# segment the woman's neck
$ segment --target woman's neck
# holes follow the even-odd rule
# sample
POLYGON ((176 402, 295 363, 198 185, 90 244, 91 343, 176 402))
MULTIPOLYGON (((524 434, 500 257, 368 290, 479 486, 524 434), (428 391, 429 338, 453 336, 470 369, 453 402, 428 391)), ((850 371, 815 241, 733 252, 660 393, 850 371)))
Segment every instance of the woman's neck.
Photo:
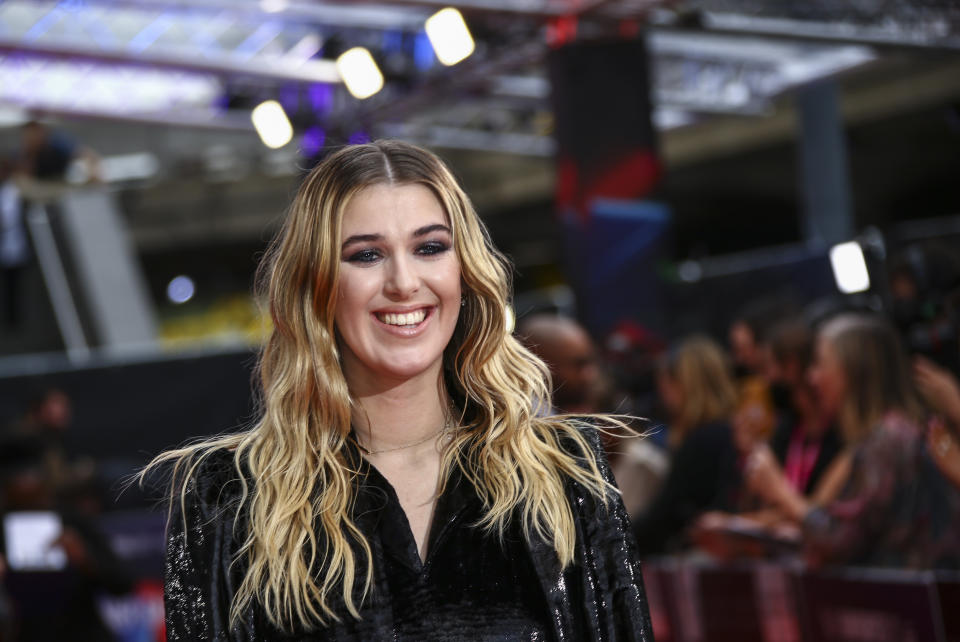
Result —
POLYGON ((352 414, 353 426, 362 447, 370 453, 407 451, 410 455, 435 448, 432 436, 439 436, 449 420, 449 410, 446 392, 437 373, 435 377, 424 376, 412 378, 405 381, 358 386, 358 391, 351 385, 356 405, 352 414))

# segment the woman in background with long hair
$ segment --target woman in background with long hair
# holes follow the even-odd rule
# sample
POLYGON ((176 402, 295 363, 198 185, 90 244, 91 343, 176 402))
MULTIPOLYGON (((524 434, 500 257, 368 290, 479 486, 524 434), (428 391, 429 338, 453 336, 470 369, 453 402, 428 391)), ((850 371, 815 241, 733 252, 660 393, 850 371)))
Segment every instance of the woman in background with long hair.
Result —
POLYGON ((731 365, 722 348, 709 337, 694 336, 688 338, 672 349, 658 365, 657 385, 662 404, 669 417, 668 439, 672 452, 670 470, 657 495, 649 507, 636 521, 633 527, 642 553, 664 553, 681 545, 688 526, 703 512, 714 509, 732 510, 739 481, 737 458, 730 421, 737 402, 737 393, 731 365))
POLYGON ((283 227, 260 266, 274 328, 259 361, 262 415, 251 429, 162 454, 150 466, 173 462, 172 514, 168 524, 165 593, 168 640, 223 639, 411 639, 652 640, 639 566, 622 507, 595 431, 571 417, 544 417, 537 410, 550 399, 546 368, 506 330, 506 311, 510 293, 508 266, 450 171, 432 153, 402 142, 384 141, 342 148, 314 169, 303 182, 283 227))
POLYGON ((880 317, 861 314, 842 314, 826 322, 819 331, 811 377, 824 411, 836 417, 845 442, 845 478, 834 498, 821 506, 803 497, 787 481, 766 445, 757 448, 748 458, 745 474, 749 486, 802 526, 803 543, 808 559, 815 564, 843 564, 921 568, 954 567, 960 563, 960 495, 946 484, 927 452, 923 432, 923 411, 912 385, 909 363, 894 329, 880 317))

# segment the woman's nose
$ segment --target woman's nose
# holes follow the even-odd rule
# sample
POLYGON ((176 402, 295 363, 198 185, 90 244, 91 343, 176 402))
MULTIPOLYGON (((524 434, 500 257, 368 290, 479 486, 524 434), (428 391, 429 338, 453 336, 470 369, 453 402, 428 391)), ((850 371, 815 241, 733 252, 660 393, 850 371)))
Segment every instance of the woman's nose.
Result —
POLYGON ((420 280, 415 268, 408 257, 396 256, 389 261, 387 278, 384 287, 385 293, 392 298, 403 299, 407 298, 417 291, 419 287, 420 280))

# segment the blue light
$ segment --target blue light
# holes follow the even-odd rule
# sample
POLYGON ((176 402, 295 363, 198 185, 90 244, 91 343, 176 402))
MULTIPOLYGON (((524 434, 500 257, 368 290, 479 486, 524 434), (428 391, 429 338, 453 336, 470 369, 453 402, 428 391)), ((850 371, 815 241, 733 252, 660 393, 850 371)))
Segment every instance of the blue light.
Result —
POLYGON ((382 49, 384 53, 391 53, 402 52, 403 48, 403 39, 404 35, 402 31, 396 30, 388 30, 383 32, 382 37, 382 49))
POLYGON ((167 287, 167 295, 169 300, 176 304, 182 304, 192 299, 195 293, 195 286, 193 280, 187 276, 181 275, 172 279, 167 287))
POLYGON ((437 61, 433 48, 425 31, 421 31, 415 35, 413 58, 415 66, 421 71, 426 70, 434 66, 437 61))

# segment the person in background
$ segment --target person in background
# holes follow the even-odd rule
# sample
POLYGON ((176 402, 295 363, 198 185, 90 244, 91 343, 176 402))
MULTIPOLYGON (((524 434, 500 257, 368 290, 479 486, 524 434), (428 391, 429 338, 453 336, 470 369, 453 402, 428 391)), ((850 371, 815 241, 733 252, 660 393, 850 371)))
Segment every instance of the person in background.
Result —
POLYGON ((0 295, 2 299, 0 306, 0 323, 5 331, 17 331, 21 324, 20 302, 23 273, 31 255, 28 236, 24 222, 19 189, 13 179, 13 163, 8 159, 0 159, 0 278, 0 295))
POLYGON ((931 456, 944 476, 956 486, 960 488, 960 382, 950 371, 937 365, 924 357, 916 357, 913 366, 914 380, 919 391, 935 415, 931 420, 927 443, 931 456))
POLYGON ((732 509, 736 503, 736 494, 740 482, 737 467, 737 456, 729 419, 736 405, 737 394, 729 362, 721 347, 709 338, 697 336, 687 339, 668 353, 658 368, 657 384, 662 403, 669 416, 669 441, 672 450, 671 467, 662 487, 650 507, 635 521, 634 530, 642 553, 660 553, 672 550, 683 544, 686 528, 700 513, 712 509, 732 509))
POLYGON ((89 481, 95 474, 95 466, 92 458, 71 456, 66 447, 66 438, 73 420, 73 405, 71 399, 63 390, 56 388, 45 388, 30 397, 25 414, 12 427, 13 434, 32 439, 42 446, 45 472, 50 482, 58 493, 72 485, 89 481))
MULTIPOLYGON (((550 370, 552 385, 552 406, 556 412, 569 413, 624 412, 626 403, 617 400, 601 370, 595 345, 586 330, 574 320, 556 315, 536 314, 523 319, 516 333, 523 343, 546 363, 550 370)), ((667 470, 667 459, 662 450, 651 443, 646 438, 620 431, 609 430, 602 433, 604 446, 627 512, 633 519, 649 504, 660 485, 667 470)))
POLYGON ((889 276, 889 306, 892 319, 910 353, 922 355, 960 377, 960 261, 954 248, 933 243, 910 245, 898 252, 890 261, 889 276))
POLYGON ((12 533, 6 527, 10 513, 30 512, 55 514, 63 529, 50 546, 62 549, 65 562, 63 569, 40 571, 7 567, 5 582, 9 595, 11 627, 16 631, 14 639, 23 642, 46 642, 57 640, 109 641, 115 639, 101 618, 96 599, 102 592, 118 595, 130 592, 135 578, 112 549, 108 540, 91 517, 58 495, 58 490, 48 475, 43 444, 30 435, 6 435, 0 442, 0 514, 6 528, 0 529, 0 550, 7 551, 10 543, 5 540, 12 533))
POLYGON ((758 375, 764 370, 766 358, 765 351, 762 339, 767 327, 766 315, 754 304, 744 309, 733 321, 729 326, 728 337, 735 375, 738 380, 751 375, 758 375))
POLYGON ((738 431, 751 441, 768 440, 778 422, 778 418, 768 381, 765 375, 771 361, 768 333, 776 320, 782 313, 773 300, 760 300, 747 305, 729 326, 728 337, 738 392, 738 401, 734 420, 738 427, 738 431))
POLYGON ((562 316, 546 314, 535 314, 523 319, 516 332, 522 343, 548 365, 552 380, 552 403, 555 410, 560 413, 584 414, 600 411, 599 404, 603 388, 602 376, 594 343, 584 328, 574 320, 562 316))
MULTIPOLYGON (((823 503, 835 497, 845 479, 846 467, 840 455, 844 447, 834 417, 822 411, 809 375, 813 354, 813 333, 805 321, 793 320, 779 323, 770 331, 769 346, 770 358, 765 375, 769 382, 771 394, 780 420, 768 445, 792 488, 815 503, 823 503)), ((724 559, 763 556, 788 548, 798 535, 795 525, 776 505, 771 506, 762 498, 744 492, 736 515, 718 511, 704 514, 697 522, 693 539, 702 550, 724 559), (744 530, 750 535, 743 539, 744 530), (755 537, 764 534, 763 540, 755 537)), ((760 444, 751 426, 745 425, 744 415, 736 415, 733 424, 738 449, 744 457, 760 444)))
POLYGON ((821 506, 809 501, 790 484, 768 446, 760 444, 748 458, 745 473, 748 486, 800 525, 805 555, 811 564, 890 566, 916 568, 957 567, 960 563, 960 494, 950 488, 929 458, 921 425, 922 410, 912 387, 907 358, 894 329, 882 318, 860 314, 842 314, 826 322, 818 333, 814 366, 811 375, 824 410, 836 416, 849 451, 847 479, 835 499, 821 506))
POLYGON ((36 181, 57 182, 65 180, 71 163, 76 159, 82 160, 89 178, 95 181, 100 179, 99 157, 91 149, 77 144, 64 134, 54 131, 42 122, 33 120, 23 125, 21 132, 21 143, 17 172, 36 181))
POLYGON ((805 495, 813 494, 824 475, 843 447, 842 439, 834 424, 836 418, 824 412, 817 400, 817 394, 808 376, 813 356, 814 337, 808 325, 801 321, 785 321, 774 327, 770 336, 770 369, 768 373, 771 394, 780 420, 769 445, 790 482, 797 491, 805 495))

